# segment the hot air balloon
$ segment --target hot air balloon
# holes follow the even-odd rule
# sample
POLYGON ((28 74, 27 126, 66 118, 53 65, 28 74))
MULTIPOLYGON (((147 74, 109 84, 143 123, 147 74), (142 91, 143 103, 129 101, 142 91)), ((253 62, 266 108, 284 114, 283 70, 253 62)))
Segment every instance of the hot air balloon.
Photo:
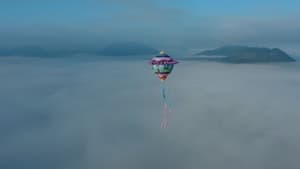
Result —
POLYGON ((178 63, 178 62, 173 59, 163 51, 162 52, 161 50, 160 55, 153 57, 150 63, 154 72, 162 82, 166 80, 169 74, 172 72, 174 65, 178 63))
POLYGON ((168 124, 168 113, 171 112, 169 105, 167 101, 166 94, 166 90, 165 85, 164 83, 168 76, 172 71, 174 67, 174 65, 178 63, 178 62, 173 59, 163 51, 162 52, 161 50, 160 55, 156 56, 151 59, 150 63, 154 72, 162 82, 162 94, 164 105, 163 114, 163 118, 161 123, 161 127, 164 128, 166 128, 168 124))

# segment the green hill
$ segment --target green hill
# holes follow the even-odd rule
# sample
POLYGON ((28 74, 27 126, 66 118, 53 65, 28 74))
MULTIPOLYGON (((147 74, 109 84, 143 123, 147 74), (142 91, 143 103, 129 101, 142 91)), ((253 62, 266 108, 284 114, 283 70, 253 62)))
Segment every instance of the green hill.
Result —
POLYGON ((218 48, 211 50, 206 50, 196 54, 198 56, 202 56, 201 59, 218 61, 234 63, 249 63, 280 62, 293 62, 296 60, 288 55, 288 54, 281 50, 277 48, 270 49, 270 48, 253 47, 241 46, 225 46, 223 47, 218 48), (221 57, 215 58, 212 56, 223 56, 225 57, 221 57), (207 57, 202 57, 205 56, 207 57))

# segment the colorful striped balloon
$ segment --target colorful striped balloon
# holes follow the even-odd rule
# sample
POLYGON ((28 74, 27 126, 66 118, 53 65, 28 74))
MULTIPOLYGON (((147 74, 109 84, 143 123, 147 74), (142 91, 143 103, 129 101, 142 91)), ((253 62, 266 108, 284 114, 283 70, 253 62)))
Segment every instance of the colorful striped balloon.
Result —
POLYGON ((151 65, 154 72, 159 78, 159 79, 163 81, 167 79, 168 75, 172 72, 174 65, 178 63, 178 62, 173 59, 163 51, 162 52, 161 50, 160 55, 154 57, 150 62, 151 65))

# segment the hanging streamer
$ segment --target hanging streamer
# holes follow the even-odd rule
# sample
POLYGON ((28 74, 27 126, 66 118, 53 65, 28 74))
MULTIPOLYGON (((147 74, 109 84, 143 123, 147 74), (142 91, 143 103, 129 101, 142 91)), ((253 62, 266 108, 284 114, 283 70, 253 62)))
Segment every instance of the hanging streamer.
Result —
POLYGON ((161 124, 161 128, 167 128, 168 126, 168 118, 169 114, 171 111, 169 107, 169 105, 167 101, 166 92, 166 90, 165 85, 163 80, 162 85, 162 90, 163 106, 163 112, 161 124))

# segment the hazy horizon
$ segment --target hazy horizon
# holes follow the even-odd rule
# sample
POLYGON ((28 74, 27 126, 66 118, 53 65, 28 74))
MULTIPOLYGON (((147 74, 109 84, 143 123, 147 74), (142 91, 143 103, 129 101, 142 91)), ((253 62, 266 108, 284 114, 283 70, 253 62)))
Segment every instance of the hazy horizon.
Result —
POLYGON ((300 27, 299 20, 299 2, 292 0, 280 0, 274 1, 270 0, 236 1, 231 0, 211 1, 206 0, 202 1, 191 0, 187 1, 179 0, 154 1, 140 0, 88 0, 84 1, 80 0, 47 0, 42 2, 37 0, 22 1, 18 0, 13 1, 3 0, 0 6, 0 19, 2 20, 0 30, 0 48, 6 48, 20 46, 37 46, 49 50, 75 50, 98 49, 114 42, 126 42, 130 41, 144 43, 158 49, 187 52, 196 49, 212 48, 227 45, 244 45, 282 48, 292 55, 300 55, 298 46, 300 38, 298 31, 300 27))

